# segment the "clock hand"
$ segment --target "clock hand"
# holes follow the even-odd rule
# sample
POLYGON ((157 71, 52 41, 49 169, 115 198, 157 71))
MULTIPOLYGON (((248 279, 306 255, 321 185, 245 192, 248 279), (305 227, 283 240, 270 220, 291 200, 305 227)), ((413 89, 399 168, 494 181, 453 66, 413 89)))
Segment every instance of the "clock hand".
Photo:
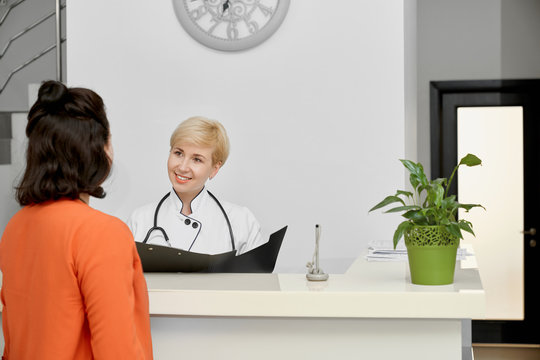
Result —
POLYGON ((229 9, 230 5, 230 0, 227 0, 223 3, 222 8, 222 15, 224 15, 225 11, 227 11, 229 9))

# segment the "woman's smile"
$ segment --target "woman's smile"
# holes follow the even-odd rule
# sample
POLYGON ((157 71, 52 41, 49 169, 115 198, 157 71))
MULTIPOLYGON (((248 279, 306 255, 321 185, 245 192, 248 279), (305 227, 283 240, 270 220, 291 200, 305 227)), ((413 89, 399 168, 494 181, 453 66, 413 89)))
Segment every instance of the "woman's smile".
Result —
POLYGON ((176 180, 178 183, 182 183, 183 184, 187 182, 192 179, 189 177, 184 176, 177 174, 176 175, 176 180))

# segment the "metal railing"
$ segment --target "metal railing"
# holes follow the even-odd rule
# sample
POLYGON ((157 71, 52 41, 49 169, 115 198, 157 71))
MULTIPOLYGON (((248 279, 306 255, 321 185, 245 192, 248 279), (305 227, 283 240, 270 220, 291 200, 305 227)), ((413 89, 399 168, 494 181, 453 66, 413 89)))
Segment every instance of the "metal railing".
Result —
MULTIPOLYGON (((66 40, 61 38, 61 10, 65 8, 66 4, 61 4, 60 0, 56 0, 56 7, 55 11, 41 18, 18 33, 9 39, 0 54, 0 60, 3 58, 11 44, 25 34, 56 14, 56 42, 20 65, 11 70, 6 79, 0 88, 0 94, 4 91, 12 77, 18 72, 23 69, 49 52, 56 48, 56 78, 58 81, 62 81, 62 51, 61 44, 66 40)), ((10 12, 16 7, 27 0, 18 0, 10 5, 0 20, 0 26, 2 25, 10 12)))
POLYGON ((0 20, 0 26, 1 26, 7 17, 10 12, 16 7, 25 1, 26 0, 19 0, 16 2, 11 4, 6 11, 0 20))

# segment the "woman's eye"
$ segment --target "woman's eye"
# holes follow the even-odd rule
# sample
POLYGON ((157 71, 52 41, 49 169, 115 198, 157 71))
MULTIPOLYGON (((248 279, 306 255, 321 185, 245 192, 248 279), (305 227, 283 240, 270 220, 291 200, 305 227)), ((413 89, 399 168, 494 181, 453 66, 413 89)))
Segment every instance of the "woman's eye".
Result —
POLYGON ((194 158, 194 161, 197 162, 201 162, 203 161, 199 158, 194 158))

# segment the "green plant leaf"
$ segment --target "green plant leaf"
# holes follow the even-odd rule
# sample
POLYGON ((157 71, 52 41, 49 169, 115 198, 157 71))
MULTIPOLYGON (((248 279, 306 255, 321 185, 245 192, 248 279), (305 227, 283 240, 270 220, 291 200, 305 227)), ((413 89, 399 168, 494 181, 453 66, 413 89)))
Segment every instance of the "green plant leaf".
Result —
POLYGON ((469 222, 464 220, 460 220, 458 224, 458 225, 461 229, 470 233, 474 236, 476 236, 475 235, 472 229, 472 224, 469 222))
POLYGON ((415 210, 421 209, 420 208, 420 206, 416 205, 408 205, 406 206, 402 206, 390 209, 390 210, 385 211, 385 213, 393 213, 402 211, 415 210))
POLYGON ((409 198, 413 196, 413 193, 408 191, 398 190, 397 191, 396 196, 399 195, 403 195, 409 197, 409 198))
POLYGON ((404 205, 405 205, 405 203, 402 199, 397 196, 387 196, 386 198, 369 210, 369 212, 370 212, 383 207, 387 205, 392 203, 399 202, 404 205))
POLYGON ((444 198, 441 203, 442 207, 447 208, 451 207, 453 205, 459 205, 456 200, 456 196, 455 195, 451 195, 451 196, 444 198))
POLYGON ((403 214, 402 215, 402 216, 414 222, 414 224, 421 225, 428 225, 428 221, 425 215, 419 210, 410 210, 403 214))
POLYGON ((400 160, 403 164, 409 171, 409 172, 418 176, 419 174, 423 172, 423 169, 420 164, 414 163, 413 161, 401 159, 400 160))
POLYGON ((437 183, 430 185, 428 189, 428 196, 429 202, 437 207, 440 207, 444 196, 444 189, 441 184, 437 183))
POLYGON ((438 178, 433 180, 429 183, 434 184, 438 184, 442 185, 442 186, 446 184, 447 180, 446 178, 438 178))
POLYGON ((460 165, 472 166, 481 165, 481 161, 479 158, 472 154, 468 154, 460 160, 459 164, 457 164, 453 170, 446 187, 445 196, 445 198, 447 194, 450 187, 450 185, 454 176, 460 165))
POLYGON ((423 192, 421 191, 428 190, 430 186, 429 184, 428 184, 426 185, 422 185, 418 187, 418 193, 419 195, 423 192))
POLYGON ((418 177, 421 184, 425 186, 428 186, 429 184, 429 182, 425 174, 422 172, 418 177))
POLYGON ((450 234, 451 234, 458 237, 459 239, 463 239, 460 228, 457 223, 450 223, 450 224, 446 226, 446 228, 450 234))
POLYGON ((393 241, 394 249, 396 249, 397 245, 398 244, 400 239, 402 238, 404 233, 414 226, 411 222, 407 221, 403 221, 403 222, 399 224, 395 232, 393 237, 393 241))
POLYGON ((484 209, 485 211, 485 209, 482 205, 478 204, 458 204, 458 207, 461 208, 465 209, 467 213, 470 209, 471 209, 475 207, 480 207, 484 209))
POLYGON ((458 166, 463 164, 464 165, 471 167, 474 166, 481 165, 482 163, 481 159, 480 159, 474 155, 469 153, 461 159, 458 166))
POLYGON ((418 185, 418 184, 427 185, 428 181, 423 169, 423 166, 419 163, 415 163, 409 160, 405 160, 401 159, 400 160, 407 169, 408 169, 411 174, 410 179, 411 184, 415 190, 418 185))
POLYGON ((410 174, 409 179, 411 184, 414 189, 416 189, 420 183, 419 179, 418 178, 415 174, 410 174))

